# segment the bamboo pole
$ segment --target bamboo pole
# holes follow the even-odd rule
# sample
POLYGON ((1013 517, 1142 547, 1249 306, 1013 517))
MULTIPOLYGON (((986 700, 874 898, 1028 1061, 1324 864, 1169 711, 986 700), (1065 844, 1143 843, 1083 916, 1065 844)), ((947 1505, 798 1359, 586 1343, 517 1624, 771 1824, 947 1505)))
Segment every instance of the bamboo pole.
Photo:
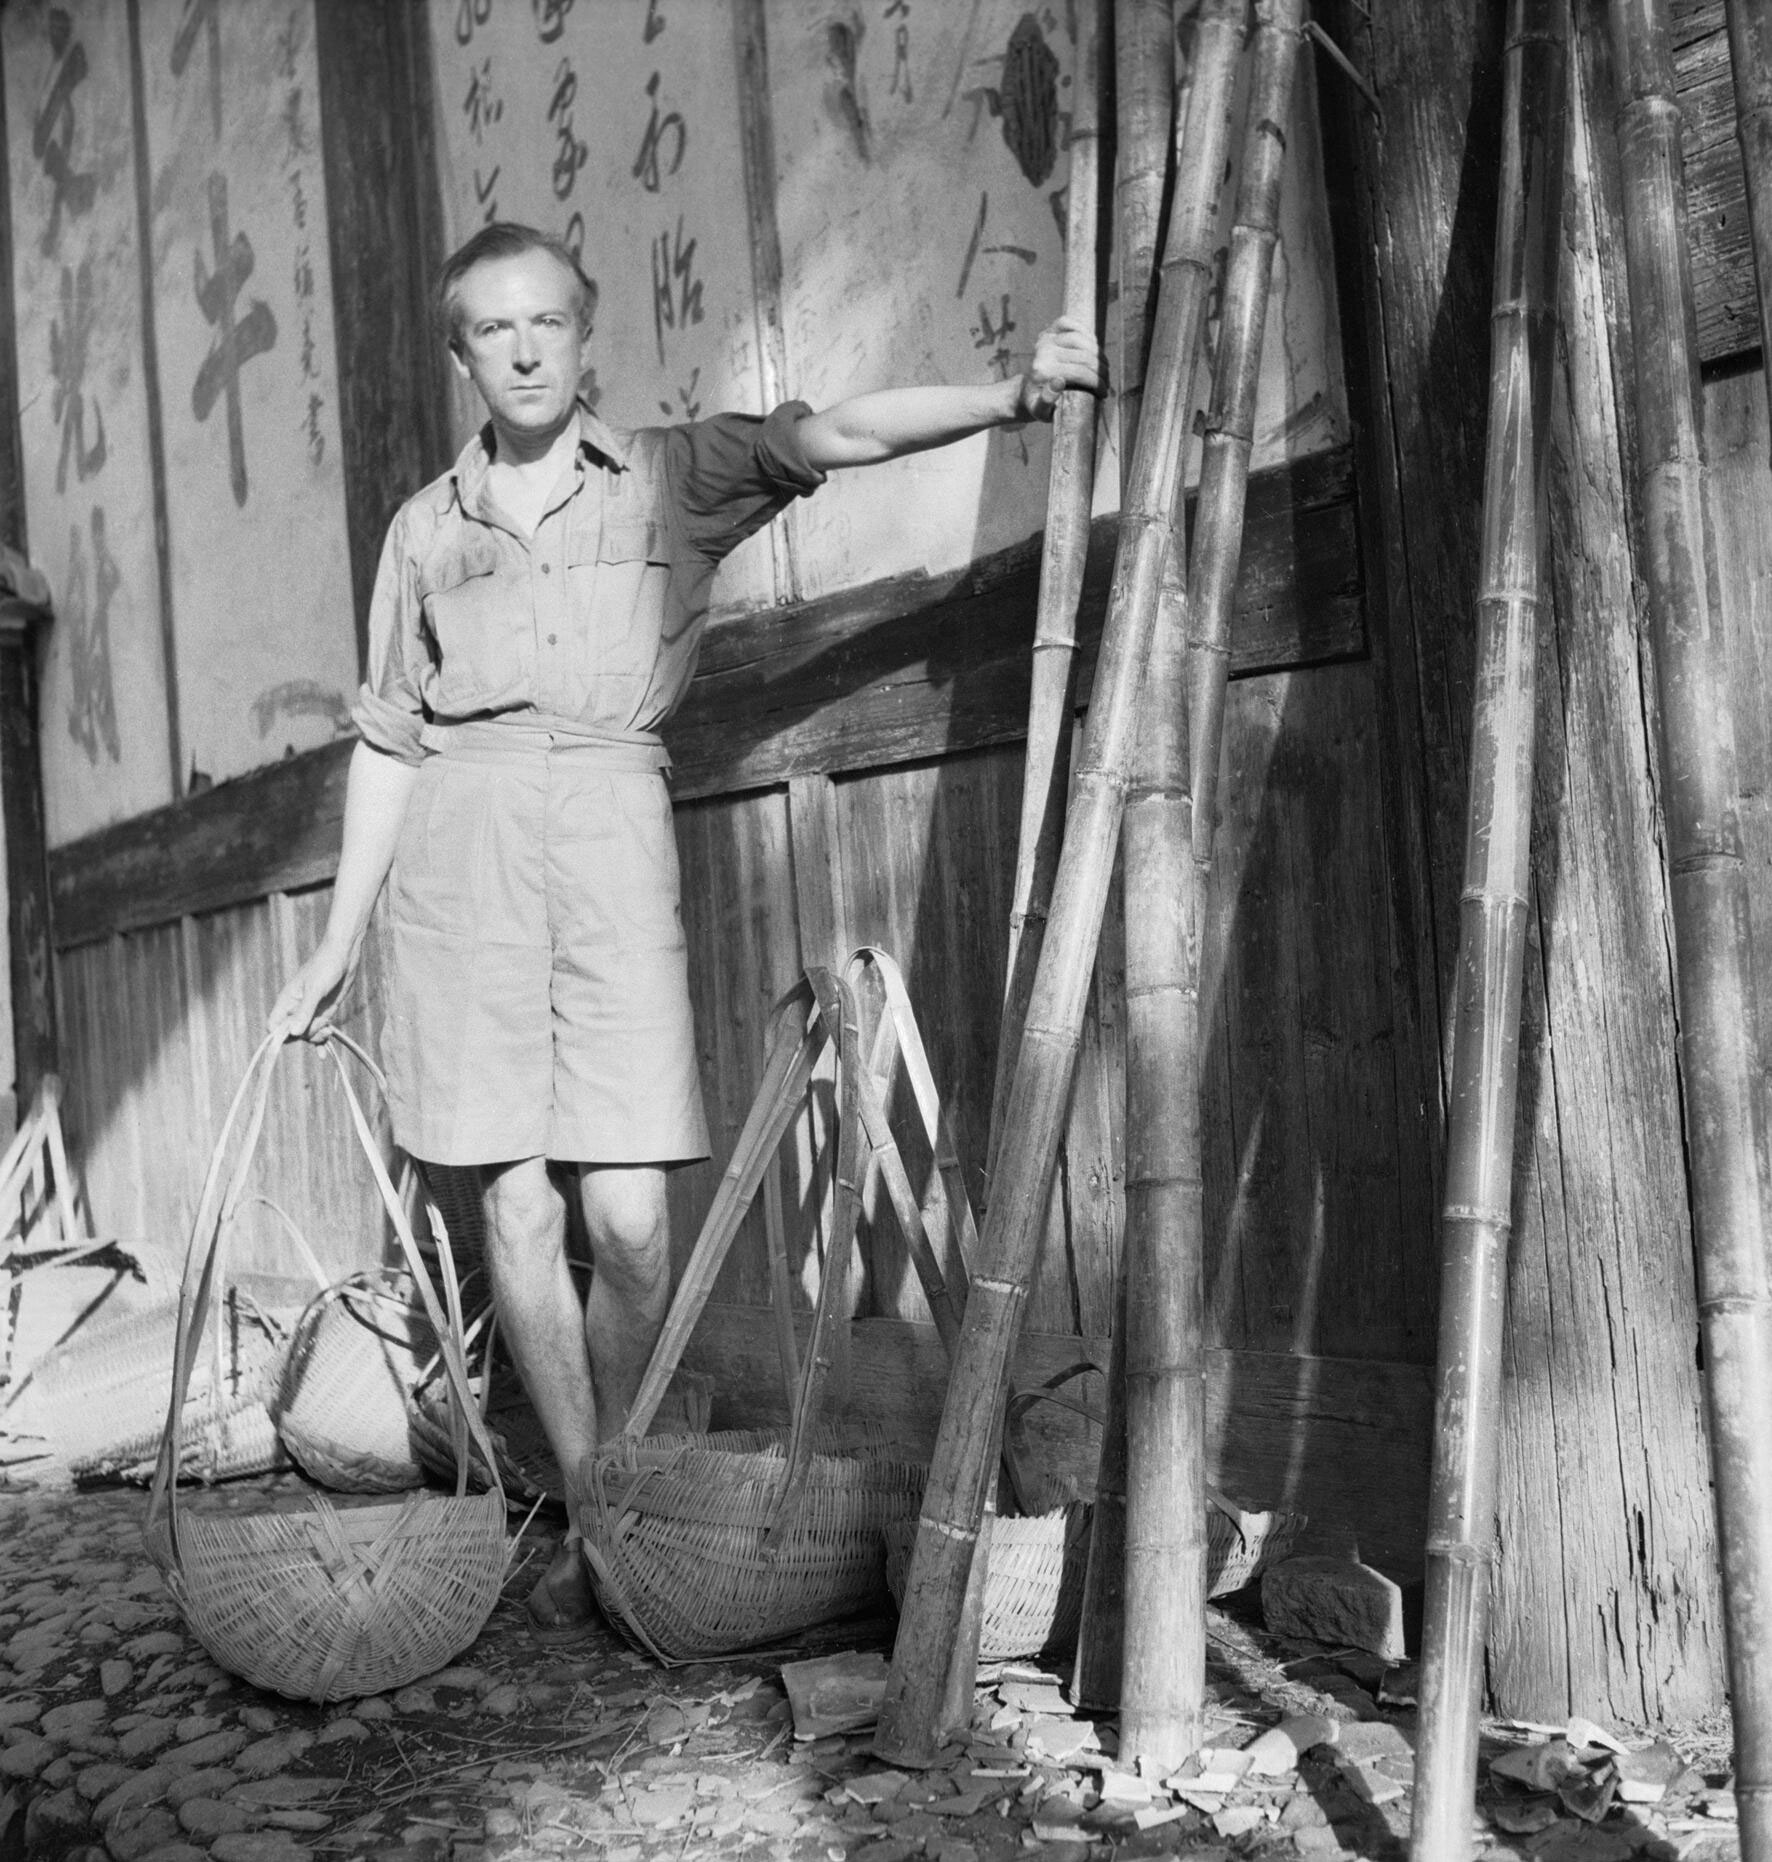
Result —
MULTIPOLYGON (((1177 107, 1172 0, 1117 0, 1115 15, 1117 162, 1115 205, 1119 253, 1119 340, 1116 371, 1123 503, 1129 488, 1129 469, 1143 393, 1149 330, 1149 302, 1177 107)), ((1115 1284, 1106 1401, 1072 1689, 1077 1705, 1115 1711, 1120 1701, 1122 1671, 1127 1457, 1125 1400, 1125 1263, 1123 1247, 1115 1284)))
POLYGON ((1201 1744, 1205 1663, 1206 1549, 1204 1511, 1203 1220, 1200 1163, 1197 950, 1186 700, 1186 600, 1175 553, 1171 552, 1143 695, 1140 741, 1122 831, 1126 912, 1127 1071, 1124 1367, 1127 1453, 1120 1743, 1122 1764, 1144 1759, 1172 1768, 1201 1744))
MULTIPOLYGON (((1095 462, 1096 402, 1086 390, 1066 390, 1054 415, 1046 520, 1034 635, 1029 716, 1004 1002, 1001 1019, 986 1171, 994 1167, 1011 1078, 1046 923, 1064 819, 1076 690, 1077 615, 1088 549, 1095 462)), ((1099 220, 1103 8, 1108 0, 1089 0, 1079 15, 1066 220, 1063 314, 1097 333, 1101 283, 1099 220)))
POLYGON ((1743 159, 1745 190, 1756 274, 1763 366, 1772 355, 1772 10, 1765 0, 1725 0, 1737 120, 1737 136, 1743 159))
POLYGON ((1710 527, 1680 137, 1665 0, 1611 0, 1637 427, 1637 471, 1644 518, 1646 575, 1659 707, 1663 793, 1702 1335, 1720 1545, 1740 1840, 1749 1862, 1772 1856, 1772 1429, 1772 1291, 1769 1287, 1764 1206, 1767 1174, 1747 878, 1740 836, 1729 660, 1710 527))
POLYGON ((1278 224, 1280 189, 1302 31, 1303 0, 1255 0, 1251 88, 1222 304, 1213 394, 1205 425, 1188 594, 1190 630, 1189 707, 1194 850, 1202 906, 1220 814, 1219 783, 1229 656, 1230 617, 1239 568, 1256 396, 1278 224))
POLYGON ((1461 934, 1453 1015, 1437 1379, 1412 1855, 1420 1862, 1451 1862, 1470 1853, 1481 1680, 1492 1560, 1502 1341, 1519 1053, 1519 1020, 1530 871, 1536 636, 1546 549, 1546 483, 1567 93, 1565 0, 1510 0, 1505 58, 1502 173, 1494 275, 1487 450, 1461 934))
POLYGON ((1201 816, 1215 817, 1230 602, 1240 553, 1243 506, 1290 93, 1299 42, 1301 0, 1256 0, 1253 66, 1209 434, 1194 528, 1191 583, 1204 591, 1207 652, 1190 658, 1187 636, 1192 600, 1178 585, 1165 591, 1156 649, 1146 678, 1140 758, 1123 831, 1127 917, 1127 1150, 1125 1395, 1128 1463, 1120 1742, 1121 1760, 1176 1765, 1201 1743, 1205 1675, 1206 1499, 1204 1215, 1200 1151, 1199 944, 1207 863, 1195 864, 1201 816), (1194 691, 1211 735, 1210 761, 1189 757, 1194 691))
POLYGON ((1178 499, 1195 353, 1212 273, 1212 237, 1228 139, 1223 100, 1231 90, 1243 34, 1243 0, 1203 0, 1196 90, 1166 245, 1151 366, 1082 755, 1066 823, 1053 901, 1005 1119, 1002 1155, 927 1486, 874 1750, 913 1765, 930 1762, 953 1638, 997 1446, 996 1416, 1044 1219, 1123 808, 1124 783, 1137 729, 1139 688, 1149 656, 1160 576, 1178 499))

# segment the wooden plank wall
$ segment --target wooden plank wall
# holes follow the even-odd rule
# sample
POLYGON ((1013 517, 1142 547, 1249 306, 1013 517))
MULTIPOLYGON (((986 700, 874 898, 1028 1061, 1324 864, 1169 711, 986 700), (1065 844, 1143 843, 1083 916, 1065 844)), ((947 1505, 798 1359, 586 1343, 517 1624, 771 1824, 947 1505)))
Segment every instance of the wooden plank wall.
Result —
MULTIPOLYGON (((1573 117, 1551 470, 1554 609, 1541 628, 1538 762, 1502 1425, 1499 1543, 1487 1674, 1498 1710, 1545 1720, 1577 1708, 1631 1721, 1681 1721, 1719 1701, 1721 1652, 1662 867, 1654 801, 1653 707, 1633 583, 1630 397, 1609 72, 1601 22, 1585 13, 1572 84, 1573 117)), ((1381 98, 1383 127, 1352 107, 1339 119, 1358 235, 1345 249, 1367 307, 1363 385, 1378 415, 1363 430, 1362 475, 1385 547, 1374 561, 1370 607, 1385 761, 1393 775, 1387 823, 1404 904, 1399 1071, 1420 1090, 1433 1169, 1440 1153, 1442 1039, 1456 950, 1472 675, 1472 599, 1478 558, 1501 66, 1500 13, 1344 7, 1334 23, 1381 98)))

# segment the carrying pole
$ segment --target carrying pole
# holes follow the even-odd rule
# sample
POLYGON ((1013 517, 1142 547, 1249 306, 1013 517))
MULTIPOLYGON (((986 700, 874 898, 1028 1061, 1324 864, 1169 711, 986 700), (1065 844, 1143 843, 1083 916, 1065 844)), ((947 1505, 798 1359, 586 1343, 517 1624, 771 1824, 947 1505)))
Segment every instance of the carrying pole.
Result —
POLYGON ((1495 254, 1487 449, 1461 932, 1452 1027, 1451 1084, 1443 1213, 1440 1323, 1411 1853, 1416 1862, 1456 1862, 1471 1851, 1479 1705, 1493 1547, 1501 1365, 1519 1057, 1519 1022, 1530 876, 1536 638, 1547 547, 1546 467, 1555 341, 1567 92, 1565 0, 1510 0, 1505 58, 1502 173, 1495 254))
POLYGON ((1743 161, 1746 202, 1757 283, 1762 367, 1772 358, 1772 8, 1763 0, 1725 0, 1736 112, 1737 137, 1743 161))
POLYGON ((1666 854, 1673 919, 1681 1070, 1696 1239, 1698 1291, 1718 1525, 1741 1849, 1750 1862, 1772 1858, 1772 1428, 1772 1311, 1764 1204, 1767 1170, 1747 875, 1741 840, 1729 657, 1706 494, 1707 479, 1679 128, 1666 0, 1610 0, 1637 423, 1637 468, 1659 712, 1666 854))
MULTIPOLYGON (((1124 503, 1143 394, 1149 335, 1151 290, 1178 109, 1172 0, 1117 0, 1115 15, 1117 162, 1115 200, 1119 261, 1119 339, 1115 376, 1124 503)), ((1122 1675, 1127 1465, 1125 1386, 1125 1260, 1123 1247, 1115 1281, 1106 1400, 1073 1679, 1073 1700, 1087 1709, 1115 1711, 1120 1703, 1122 1675)))
POLYGON ((1213 232, 1228 141, 1226 107, 1243 38, 1245 0, 1204 0, 1199 27, 1199 66, 1180 179, 1166 246, 1151 369, 1074 797, 1068 809, 1053 902, 1011 1090, 997 1175, 928 1480, 874 1750, 903 1764, 933 1763, 951 1650, 996 1453, 998 1407, 1044 1221, 1123 810, 1124 787, 1137 732, 1139 691, 1154 632, 1158 587, 1178 499, 1196 350, 1213 271, 1213 232))

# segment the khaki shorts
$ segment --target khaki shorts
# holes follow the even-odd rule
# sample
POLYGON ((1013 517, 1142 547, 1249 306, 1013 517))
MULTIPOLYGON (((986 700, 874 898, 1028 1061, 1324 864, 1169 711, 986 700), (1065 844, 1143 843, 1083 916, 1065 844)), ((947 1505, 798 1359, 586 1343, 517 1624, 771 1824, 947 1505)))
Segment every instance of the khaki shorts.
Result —
POLYGON ((701 1158, 708 1152, 690 1009, 676 848, 664 776, 633 755, 531 726, 499 723, 451 727, 419 768, 388 883, 391 968, 383 1048, 396 1141, 413 1155, 445 1164, 486 1164, 533 1156, 592 1163, 660 1163, 701 1158))

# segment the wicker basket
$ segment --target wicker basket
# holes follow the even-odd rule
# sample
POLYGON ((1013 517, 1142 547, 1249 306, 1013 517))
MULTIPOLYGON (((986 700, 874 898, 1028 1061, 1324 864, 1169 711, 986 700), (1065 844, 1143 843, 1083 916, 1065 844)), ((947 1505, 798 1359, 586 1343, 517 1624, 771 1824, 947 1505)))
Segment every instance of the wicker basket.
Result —
MULTIPOLYGON (((1082 1501, 1038 1516, 1001 1516, 992 1518, 978 1660, 988 1662, 1038 1654, 1061 1656, 1073 1650, 1080 1620, 1087 1559, 1090 1508, 1082 1501)), ((901 1602, 916 1538, 917 1523, 914 1517, 888 1525, 885 1538, 886 1579, 895 1604, 901 1602)))
MULTIPOLYGON (((565 1485, 563 1475, 531 1406, 520 1392, 501 1406, 491 1406, 490 1370, 482 1370, 478 1392, 487 1433, 496 1454, 498 1474, 510 1505, 528 1507, 542 1500, 564 1505, 565 1485)), ((408 1399, 408 1425, 414 1452, 428 1473, 453 1482, 458 1472, 450 1426, 448 1396, 439 1378, 432 1376, 412 1391, 408 1399)), ((714 1379, 679 1369, 653 1422, 655 1433, 704 1434, 710 1425, 714 1379)), ((468 1487, 476 1492, 486 1489, 491 1478, 474 1445, 468 1444, 468 1487)))
MULTIPOLYGON (((172 1391, 172 1367, 180 1308, 170 1300, 121 1319, 81 1329, 71 1340, 40 1359, 33 1375, 38 1407, 48 1422, 56 1452, 76 1479, 118 1478, 146 1482, 151 1476, 172 1391)), ((245 1274, 217 1302, 213 1346, 198 1356, 181 1427, 180 1477, 210 1482, 290 1465, 266 1407, 294 1326, 311 1289, 296 1280, 245 1274)))
MULTIPOLYGON (((979 1655, 982 1662, 1040 1654, 1059 1657, 1073 1651, 1080 1618, 1089 1544, 1090 1506, 1074 1501, 1070 1506, 1033 1517, 1002 1516, 992 1519, 979 1655)), ((1246 1513, 1218 1495, 1210 1495, 1206 1516, 1208 1596, 1223 1597, 1249 1583, 1268 1564, 1285 1556, 1306 1519, 1301 1513, 1246 1513)), ((901 1601, 916 1538, 915 1519, 892 1523, 886 1530, 886 1579, 895 1603, 901 1601)))
MULTIPOLYGON (((509 1561, 503 1493, 418 1494, 378 1505, 339 1509, 322 1495, 250 1511, 179 1516, 175 1454, 186 1393, 230 1215, 240 1198, 262 1128, 280 1037, 272 1035, 256 1052, 228 1114, 209 1166, 186 1263, 175 1352, 172 1401, 153 1481, 144 1535, 150 1554, 197 1640, 220 1665, 268 1689, 317 1702, 342 1699, 399 1686, 447 1663, 477 1636, 499 1593, 509 1561), (249 1095, 251 1112, 228 1174, 230 1142, 249 1095)), ((461 1430, 484 1433, 468 1388, 459 1301, 450 1264, 444 1259, 445 1316, 338 1050, 347 1045, 374 1070, 356 1045, 335 1031, 326 1040, 354 1125, 443 1356, 461 1430)))
POLYGON ((391 1270, 359 1273, 326 1288, 309 1305, 296 1328, 271 1405, 272 1420, 303 1470, 324 1486, 347 1493, 389 1493, 422 1485, 426 1474, 412 1440, 407 1400, 436 1356, 436 1338, 408 1272, 391 1270))
POLYGON ((927 1470, 897 1454, 885 1441, 822 1436, 790 1486, 790 1431, 626 1439, 618 1453, 601 1458, 583 1525, 585 1552, 600 1603, 615 1625, 663 1662, 697 1661, 775 1640, 885 1601, 884 1531, 895 1522, 914 1522, 927 1470), (772 1537, 772 1526, 785 1517, 787 1529, 772 1537))
MULTIPOLYGON (((927 1469, 874 1437, 842 1441, 819 1427, 819 1414, 840 1326, 846 1324, 846 1290, 868 1144, 863 1128, 859 1077, 862 1050, 854 991, 832 971, 812 970, 776 1007, 762 1083, 684 1273, 622 1438, 585 1462, 578 1520, 594 1591, 613 1623, 663 1661, 698 1660, 777 1640, 884 1598, 883 1529, 916 1512, 927 1469), (724 1259, 827 1041, 837 1042, 840 1110, 834 1215, 804 1366, 794 1380, 790 1427, 777 1435, 724 1434, 644 1439, 724 1259)), ((787 1283, 785 1260, 771 1263, 779 1298, 787 1283)), ((769 1222, 772 1254, 779 1256, 778 1223, 769 1222)))

